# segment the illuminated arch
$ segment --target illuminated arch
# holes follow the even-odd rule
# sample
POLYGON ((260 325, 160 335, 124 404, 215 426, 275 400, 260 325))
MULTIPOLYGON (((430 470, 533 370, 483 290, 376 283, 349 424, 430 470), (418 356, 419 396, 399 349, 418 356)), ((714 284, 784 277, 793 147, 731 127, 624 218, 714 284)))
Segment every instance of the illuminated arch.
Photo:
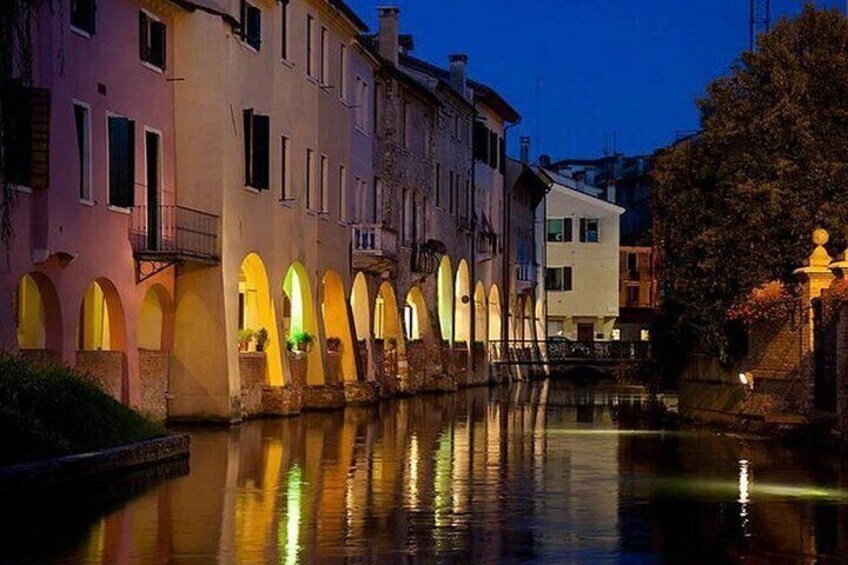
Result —
MULTIPOLYGON (((283 289, 288 301, 285 324, 287 339, 300 332, 306 332, 312 336, 313 342, 317 342, 317 322, 314 310, 309 276, 301 262, 294 262, 289 268, 283 284, 283 289)), ((323 366, 321 348, 315 344, 308 354, 308 362, 307 385, 319 385, 324 384, 323 366)))
POLYGON ((412 340, 416 340, 431 337, 432 329, 429 319, 429 315, 422 291, 419 287, 413 286, 408 293, 404 310, 404 324, 407 339, 412 340))
POLYGON ((77 327, 77 350, 100 350, 125 351, 126 344, 125 331, 125 317, 122 304, 116 288, 112 282, 104 278, 99 278, 90 284, 83 295, 77 327))
POLYGON ((34 272, 21 277, 16 293, 17 315, 17 336, 18 346, 20 350, 45 349, 60 353, 62 345, 62 335, 61 312, 58 297, 51 281, 43 274, 34 272))
POLYGON ((172 346, 173 302, 165 287, 160 284, 155 284, 147 290, 139 312, 137 343, 139 349, 170 351, 172 346))
POLYGON ((371 315, 368 285, 365 275, 360 271, 354 278, 350 299, 351 310, 353 315, 357 341, 367 340, 371 333, 371 315))
POLYGON ((474 297, 475 334, 474 342, 485 343, 488 337, 488 316, 485 291, 482 281, 478 281, 475 288, 474 297))
MULTIPOLYGON (((268 333, 268 341, 265 346, 266 370, 266 381, 273 386, 281 386, 284 382, 277 320, 266 269, 262 260, 258 254, 251 253, 246 256, 241 265, 238 282, 239 302, 239 312, 238 329, 247 329, 257 332, 264 328, 268 333)), ((249 350, 255 350, 256 344, 255 340, 249 344, 249 350)))
POLYGON ((537 298, 535 310, 535 336, 537 340, 544 340, 546 335, 546 330, 544 322, 544 298, 537 298))
POLYGON ((472 310, 472 303, 470 275, 468 264, 464 259, 461 259, 457 267, 455 290, 454 342, 469 343, 471 336, 472 310))
POLYGON ((525 295, 523 300, 524 306, 522 313, 522 339, 527 340, 534 340, 533 335, 535 326, 534 313, 534 302, 531 295, 525 295))
POLYGON ((502 338, 502 325, 501 314, 500 293, 497 285, 493 284, 489 293, 488 307, 489 315, 488 337, 490 341, 500 341, 502 338))
POLYGON ((380 287, 375 305, 374 314, 374 337, 386 341, 394 339, 400 352, 405 352, 405 342, 400 319, 398 306, 394 289, 388 282, 383 282, 380 287))
POLYGON ((454 295, 453 278, 451 267, 450 260, 447 256, 443 256, 440 263, 437 275, 437 294, 439 322, 442 340, 449 341, 453 341, 453 299, 454 295))
POLYGON ((323 293, 321 306, 325 331, 327 339, 336 338, 341 339, 342 377, 344 381, 357 381, 357 374, 354 344, 351 334, 351 328, 344 286, 339 274, 329 269, 323 277, 322 284, 323 293))

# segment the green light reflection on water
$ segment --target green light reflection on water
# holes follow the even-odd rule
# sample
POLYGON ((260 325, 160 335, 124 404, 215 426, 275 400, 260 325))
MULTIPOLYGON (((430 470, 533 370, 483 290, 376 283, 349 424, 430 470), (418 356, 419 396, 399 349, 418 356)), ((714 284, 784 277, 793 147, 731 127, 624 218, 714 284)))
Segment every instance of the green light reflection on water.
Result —
POLYGON ((286 482, 286 518, 284 522, 280 521, 278 528, 278 548, 280 556, 284 557, 283 562, 287 565, 293 565, 298 562, 299 540, 299 531, 301 515, 302 489, 303 485, 301 469, 295 464, 288 472, 286 482))
MULTIPOLYGON (((848 502, 848 491, 838 489, 826 488, 814 485, 796 485, 750 482, 747 488, 747 497, 752 502, 766 498, 774 498, 844 502, 848 502)), ((682 477, 657 478, 656 485, 659 491, 667 494, 678 495, 724 496, 736 496, 739 492, 739 485, 738 481, 704 480, 682 477)))

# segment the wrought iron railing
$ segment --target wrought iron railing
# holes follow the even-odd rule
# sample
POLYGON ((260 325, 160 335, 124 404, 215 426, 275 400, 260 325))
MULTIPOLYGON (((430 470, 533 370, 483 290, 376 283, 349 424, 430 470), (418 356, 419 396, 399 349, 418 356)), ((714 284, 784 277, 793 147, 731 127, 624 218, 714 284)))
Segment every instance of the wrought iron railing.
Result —
POLYGON ((518 363, 544 363, 549 364, 591 362, 618 362, 643 361, 650 358, 650 343, 641 341, 607 341, 581 342, 562 339, 550 339, 546 340, 521 340, 489 341, 490 360, 495 361, 518 363))
POLYGON ((496 253, 497 239, 497 234, 486 231, 477 231, 477 252, 482 255, 492 255, 496 253))
POLYGON ((516 268, 517 272, 517 277, 518 281, 523 282, 533 282, 533 283, 537 281, 537 272, 535 263, 529 263, 525 262, 523 263, 519 263, 516 268))
POLYGON ((420 243, 413 243, 411 249, 411 270, 416 273, 432 274, 436 272, 439 264, 439 255, 431 250, 426 244, 420 243))
POLYGON ((173 254, 190 257, 213 259, 218 257, 219 217, 213 214, 178 205, 161 205, 152 210, 146 206, 136 206, 132 209, 130 231, 130 240, 134 251, 138 254, 173 254))

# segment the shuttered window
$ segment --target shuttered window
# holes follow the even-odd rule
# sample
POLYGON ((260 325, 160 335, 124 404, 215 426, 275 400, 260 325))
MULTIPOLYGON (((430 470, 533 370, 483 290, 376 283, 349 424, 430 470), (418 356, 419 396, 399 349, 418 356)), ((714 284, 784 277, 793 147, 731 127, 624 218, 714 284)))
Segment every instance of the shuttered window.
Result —
POLYGON ((499 170, 500 174, 504 175, 506 170, 506 148, 505 139, 501 137, 499 140, 499 170))
POLYGON ((91 35, 95 33, 96 9, 96 5, 95 0, 71 0, 70 12, 70 17, 71 25, 78 30, 83 31, 91 35))
POLYGON ((475 122, 473 132, 473 148, 474 158, 479 161, 487 162, 489 150, 488 145, 489 141, 488 128, 483 124, 479 122, 475 122))
POLYGON ((580 218, 580 242, 584 242, 595 243, 599 242, 599 219, 580 218))
POLYGON ((270 117, 262 115, 255 114, 252 109, 244 109, 244 141, 245 185, 260 190, 267 190, 270 186, 270 117))
POLYGON ((135 141, 135 122, 123 117, 109 116, 108 121, 109 137, 108 141, 109 163, 109 205, 119 207, 128 208, 134 206, 135 141))
POLYGON ((498 136, 496 132, 490 130, 489 135, 489 155, 488 162, 490 167, 494 169, 498 169, 498 153, 499 149, 498 142, 498 136))
POLYGON ((257 7, 243 0, 242 0, 240 7, 241 30, 240 34, 243 41, 258 51, 261 45, 261 10, 257 7))
POLYGON ((91 180, 90 176, 91 166, 90 118, 90 112, 88 107, 80 104, 73 104, 75 122, 77 143, 78 171, 79 178, 78 191, 79 199, 87 201, 91 201, 91 180))
POLYGON ((49 89, 23 87, 12 83, 2 90, 2 107, 0 111, 8 116, 4 123, 3 148, 6 174, 10 183, 35 189, 47 188, 49 181, 50 99, 49 89))
POLYGON ((166 27, 164 23, 144 11, 139 11, 139 42, 140 56, 141 60, 160 69, 165 69, 166 65, 166 27))

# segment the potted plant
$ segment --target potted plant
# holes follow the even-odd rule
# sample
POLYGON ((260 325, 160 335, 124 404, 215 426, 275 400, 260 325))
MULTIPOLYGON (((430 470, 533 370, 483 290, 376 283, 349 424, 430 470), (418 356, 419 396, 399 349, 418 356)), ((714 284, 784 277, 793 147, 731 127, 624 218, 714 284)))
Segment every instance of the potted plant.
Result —
POLYGON ((264 352, 267 344, 269 340, 269 335, 267 329, 263 327, 255 334, 256 352, 264 352))
POLYGON ((293 333, 286 341, 286 345, 288 350, 295 353, 308 353, 313 342, 313 336, 307 332, 301 331, 293 333))
POLYGON ((328 337, 327 340, 327 347, 329 352, 337 353, 341 353, 342 349, 342 342, 341 338, 337 337, 328 337))
POLYGON ((238 330, 237 338, 238 348, 239 352, 245 352, 248 350, 250 342, 254 339, 255 335, 252 329, 247 328, 243 328, 238 330))

